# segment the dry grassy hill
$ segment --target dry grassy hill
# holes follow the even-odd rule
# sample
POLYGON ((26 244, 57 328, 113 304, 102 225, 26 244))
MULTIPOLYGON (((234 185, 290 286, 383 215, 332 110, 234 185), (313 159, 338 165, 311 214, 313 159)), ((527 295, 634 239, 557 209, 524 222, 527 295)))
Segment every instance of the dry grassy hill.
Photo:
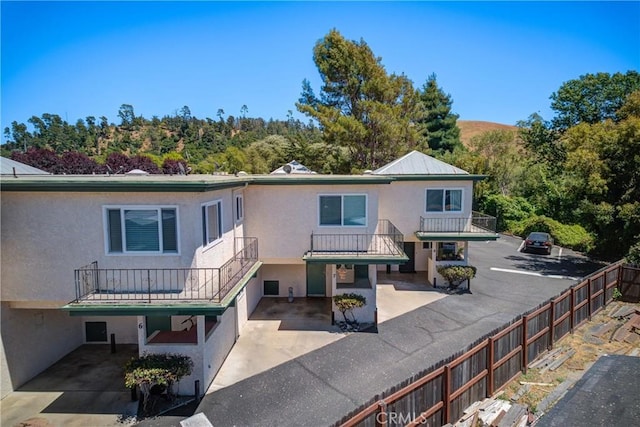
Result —
POLYGON ((516 131, 519 129, 515 126, 483 121, 462 120, 458 120, 457 124, 460 129, 460 138, 462 143, 467 147, 469 146, 469 142, 472 137, 476 136, 488 131, 497 130, 509 130, 516 131))

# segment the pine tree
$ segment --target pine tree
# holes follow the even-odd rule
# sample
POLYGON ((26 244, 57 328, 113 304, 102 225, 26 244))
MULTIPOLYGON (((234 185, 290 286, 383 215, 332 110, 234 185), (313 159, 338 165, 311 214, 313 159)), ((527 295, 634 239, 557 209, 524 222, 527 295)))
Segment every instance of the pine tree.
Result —
POLYGON ((431 74, 420 92, 420 98, 422 102, 424 111, 423 117, 419 122, 422 126, 423 135, 427 141, 429 148, 437 152, 442 153, 446 151, 452 152, 457 147, 462 147, 460 139, 460 131, 456 123, 459 116, 451 112, 452 102, 450 95, 444 93, 442 89, 438 87, 435 74, 431 74))

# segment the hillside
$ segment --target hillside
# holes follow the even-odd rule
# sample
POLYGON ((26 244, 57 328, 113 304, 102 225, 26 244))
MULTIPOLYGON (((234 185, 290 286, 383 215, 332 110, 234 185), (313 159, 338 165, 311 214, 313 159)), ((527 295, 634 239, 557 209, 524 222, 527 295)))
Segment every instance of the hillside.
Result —
POLYGON ((469 146, 469 142, 473 137, 492 130, 509 130, 516 131, 519 129, 515 126, 483 121, 462 120, 458 120, 457 124, 460 129, 460 138, 462 143, 467 147, 469 146))

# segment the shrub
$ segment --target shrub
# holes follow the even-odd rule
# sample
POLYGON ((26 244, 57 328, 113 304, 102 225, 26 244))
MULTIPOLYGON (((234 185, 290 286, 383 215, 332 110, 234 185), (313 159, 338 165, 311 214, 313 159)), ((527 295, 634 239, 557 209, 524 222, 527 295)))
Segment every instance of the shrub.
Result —
POLYGON ((511 230, 513 223, 524 220, 535 213, 535 207, 525 199, 521 197, 512 197, 499 194, 493 194, 486 197, 482 204, 483 212, 489 215, 495 216, 497 221, 496 226, 496 232, 511 230))
POLYGON ((595 244, 594 236, 581 226, 576 224, 571 225, 563 224, 553 219, 543 216, 533 216, 514 225, 513 233, 525 237, 531 232, 537 231, 542 232, 548 232, 553 237, 556 244, 582 252, 588 252, 594 248, 595 244))
POLYGON ((350 293, 336 295, 332 298, 335 304, 339 311, 341 312, 346 323, 355 323, 356 320, 352 312, 353 309, 363 307, 366 303, 366 298, 360 294, 350 293), (347 316, 347 312, 350 313, 353 320, 350 320, 347 316))
POLYGON ((475 277, 477 271, 477 267, 471 266, 443 265, 437 267, 437 271, 448 283, 450 288, 456 288, 463 282, 471 279, 475 277))
POLYGON ((638 242, 630 248, 628 253, 626 257, 625 258, 625 262, 634 266, 640 266, 640 242, 638 242))
POLYGON ((190 357, 176 354, 146 354, 141 357, 131 359, 124 367, 125 375, 125 386, 131 388, 137 385, 142 392, 144 397, 143 402, 143 408, 146 408, 151 389, 154 385, 160 385, 166 387, 168 395, 172 395, 172 385, 183 377, 191 374, 193 366, 193 362, 190 357))

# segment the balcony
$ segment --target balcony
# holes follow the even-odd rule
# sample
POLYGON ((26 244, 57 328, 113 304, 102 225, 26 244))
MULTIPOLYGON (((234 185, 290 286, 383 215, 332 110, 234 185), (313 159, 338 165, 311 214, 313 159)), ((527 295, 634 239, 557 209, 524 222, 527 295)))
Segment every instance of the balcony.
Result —
POLYGON ((403 249, 403 234, 388 220, 379 220, 374 233, 334 234, 311 234, 309 251, 302 257, 308 262, 318 262, 329 263, 333 262, 342 263, 349 261, 353 263, 388 264, 405 263, 408 259, 403 249))
POLYGON ((129 304, 134 303, 181 303, 185 302, 222 303, 226 296, 241 282, 246 283, 245 277, 258 262, 258 243, 256 238, 237 238, 236 243, 237 251, 234 256, 218 268, 172 268, 102 269, 94 262, 75 271, 76 299, 70 304, 113 303, 129 304))
POLYGON ((420 217, 420 229, 416 232, 416 236, 421 240, 493 240, 497 239, 496 228, 496 217, 473 211, 471 217, 420 217))

